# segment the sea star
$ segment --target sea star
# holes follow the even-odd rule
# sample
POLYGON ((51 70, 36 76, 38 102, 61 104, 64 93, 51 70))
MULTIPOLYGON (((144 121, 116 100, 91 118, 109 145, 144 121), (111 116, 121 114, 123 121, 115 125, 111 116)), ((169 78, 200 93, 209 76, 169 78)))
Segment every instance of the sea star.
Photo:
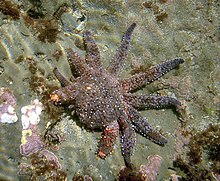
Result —
POLYGON ((63 87, 53 92, 50 96, 55 105, 67 105, 79 118, 80 122, 88 128, 94 130, 100 129, 103 130, 102 136, 98 146, 98 154, 101 158, 105 158, 112 150, 119 134, 120 136, 122 154, 124 158, 126 166, 132 166, 131 157, 135 143, 135 131, 154 142, 160 145, 167 143, 167 139, 152 127, 142 115, 135 109, 151 109, 168 107, 172 106, 176 108, 180 107, 181 105, 180 101, 172 97, 164 96, 156 96, 136 95, 132 93, 144 84, 149 84, 184 62, 180 57, 173 60, 167 61, 152 67, 146 71, 121 80, 116 77, 122 68, 126 58, 131 39, 131 35, 137 23, 133 23, 129 27, 122 38, 121 44, 107 69, 102 66, 100 56, 100 52, 89 31, 84 31, 83 38, 86 52, 84 60, 75 52, 71 49, 67 49, 67 58, 74 77, 72 81, 67 80, 55 67, 54 72, 55 75, 63 87))

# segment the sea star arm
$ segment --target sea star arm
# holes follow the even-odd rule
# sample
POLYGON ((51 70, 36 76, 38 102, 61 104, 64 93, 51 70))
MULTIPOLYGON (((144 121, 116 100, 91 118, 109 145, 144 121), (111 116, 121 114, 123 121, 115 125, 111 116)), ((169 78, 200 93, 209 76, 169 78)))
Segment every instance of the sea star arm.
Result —
POLYGON ((117 121, 114 121, 114 122, 107 126, 104 130, 102 134, 101 139, 98 146, 98 155, 100 158, 104 158, 109 155, 112 151, 113 149, 119 134, 119 126, 117 121))
POLYGON ((86 63, 84 59, 80 58, 80 56, 70 48, 68 49, 67 50, 67 59, 69 63, 71 70, 72 73, 74 77, 76 77, 80 76, 86 71, 87 67, 86 63))
POLYGON ((176 58, 176 59, 164 62, 153 67, 149 69, 145 72, 140 73, 136 74, 129 78, 124 78, 126 79, 121 80, 121 84, 123 88, 124 91, 127 92, 133 91, 145 84, 145 83, 148 84, 154 81, 162 76, 166 73, 175 68, 180 64, 181 64, 185 61, 184 60, 180 58, 176 58))
POLYGON ((122 94, 124 95, 123 96, 125 101, 126 102, 133 107, 137 109, 157 109, 161 108, 174 107, 178 109, 181 105, 181 102, 176 99, 172 97, 166 96, 152 96, 140 95, 136 95, 129 93, 122 94))
POLYGON ((63 86, 64 87, 70 85, 70 82, 61 74, 57 68, 54 68, 53 73, 54 71, 54 74, 60 83, 62 87, 63 86))
POLYGON ((146 118, 142 117, 139 112, 135 110, 135 109, 129 106, 129 113, 131 116, 130 118, 133 126, 136 132, 137 132, 143 136, 157 144, 162 145, 162 146, 167 143, 167 139, 163 136, 148 123, 146 118))
POLYGON ((51 100, 53 101, 55 105, 67 105, 71 103, 72 105, 74 101, 76 96, 77 96, 77 91, 76 91, 74 86, 71 83, 70 85, 63 87, 60 88, 60 89, 53 91, 50 95, 51 100))
POLYGON ((133 149, 135 145, 136 141, 136 137, 135 132, 131 125, 128 122, 124 116, 121 116, 118 120, 118 121, 120 128, 120 133, 121 151, 124 158, 125 164, 128 167, 132 167, 131 158, 131 157, 133 153, 133 149))
POLYGON ((93 39, 92 35, 91 35, 90 31, 85 31, 83 34, 83 38, 85 46, 86 52, 85 59, 86 63, 92 67, 96 67, 96 68, 101 66, 100 55, 100 53, 98 47, 93 39))
POLYGON ((134 23, 130 25, 126 32, 123 36, 122 38, 120 47, 117 49, 116 53, 113 58, 110 64, 110 65, 107 70, 112 74, 115 75, 119 72, 122 67, 127 56, 128 50, 130 44, 131 38, 132 33, 136 25, 136 23, 134 23))

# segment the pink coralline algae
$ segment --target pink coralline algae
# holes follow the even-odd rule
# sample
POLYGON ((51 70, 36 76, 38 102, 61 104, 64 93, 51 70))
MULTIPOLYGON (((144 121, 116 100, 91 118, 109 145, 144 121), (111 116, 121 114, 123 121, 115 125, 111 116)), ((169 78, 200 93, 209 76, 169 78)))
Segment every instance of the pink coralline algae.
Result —
POLYGON ((142 165, 141 164, 140 169, 138 172, 135 168, 131 168, 123 166, 120 171, 119 176, 119 181, 153 181, 157 181, 157 178, 162 158, 158 155, 153 155, 148 157, 148 162, 150 162, 146 165, 142 165))
POLYGON ((19 166, 19 170, 18 175, 30 175, 30 180, 49 180, 66 181, 66 173, 61 170, 61 165, 56 155, 52 152, 46 149, 46 145, 41 138, 38 128, 38 125, 40 121, 40 115, 43 109, 43 104, 36 99, 30 103, 30 105, 21 108, 22 117, 21 115, 22 129, 22 136, 21 140, 20 151, 21 155, 27 158, 31 159, 31 164, 25 163, 21 163, 19 166))
POLYGON ((13 123, 17 121, 18 119, 18 118, 14 110, 16 105, 16 99, 15 97, 9 89, 4 87, 1 87, 0 90, 0 122, 5 123, 13 123))
POLYGON ((140 168, 140 172, 143 179, 143 180, 148 181, 156 181, 157 179, 158 172, 160 167, 161 161, 162 158, 158 155, 153 155, 155 156, 149 156, 148 158, 149 164, 147 165, 141 165, 140 168))
POLYGON ((38 133, 38 124, 40 120, 39 114, 40 116, 41 112, 43 109, 42 103, 38 102, 40 101, 36 99, 37 100, 32 101, 30 105, 21 108, 21 110, 22 114, 21 119, 23 129, 22 130, 22 135, 20 148, 20 152, 22 155, 27 157, 31 155, 32 154, 36 153, 44 148, 44 144, 41 139, 38 133))
POLYGON ((61 181, 66 181, 67 179, 66 173, 61 170, 61 164, 60 164, 58 159, 55 154, 45 149, 44 149, 35 154, 33 154, 31 158, 31 164, 25 163, 21 163, 19 166, 19 170, 18 174, 21 175, 29 175, 30 177, 29 181, 30 180, 45 180, 54 181, 52 180, 61 181))
POLYGON ((58 159, 54 153, 45 149, 43 150, 40 152, 39 151, 38 157, 43 158, 45 158, 47 161, 52 163, 52 162, 56 165, 54 165, 57 169, 61 169, 61 164, 60 164, 58 159))
POLYGON ((23 143, 20 146, 20 152, 22 155, 27 157, 31 155, 32 154, 36 153, 44 148, 44 144, 41 140, 40 136, 38 135, 36 131, 34 131, 31 129, 29 130, 23 130, 22 132, 22 136, 24 139, 23 143))
POLYGON ((43 109, 43 106, 41 102, 40 103, 38 99, 33 100, 35 101, 31 101, 31 105, 25 106, 21 108, 21 114, 22 112, 21 120, 23 129, 27 129, 33 125, 37 125, 39 123, 40 119, 39 115, 40 115, 43 109))

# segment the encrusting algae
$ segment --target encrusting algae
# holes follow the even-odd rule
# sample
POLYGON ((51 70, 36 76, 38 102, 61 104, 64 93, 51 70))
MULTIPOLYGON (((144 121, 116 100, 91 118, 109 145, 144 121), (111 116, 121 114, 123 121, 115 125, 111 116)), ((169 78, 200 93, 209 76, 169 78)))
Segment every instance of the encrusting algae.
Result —
POLYGON ((42 110, 44 109, 42 103, 36 99, 30 103, 32 104, 21 108, 22 115, 21 120, 23 129, 22 130, 22 136, 21 140, 20 151, 21 155, 31 160, 31 163, 21 163, 19 166, 19 175, 30 175, 30 179, 33 180, 41 178, 45 180, 55 180, 62 181, 66 180, 66 173, 61 170, 62 168, 58 158, 55 154, 47 149, 45 144, 43 141, 38 129, 38 125, 40 121, 40 115, 42 110))
POLYGON ((15 113, 16 100, 15 96, 12 93, 8 88, 4 87, 0 87, 0 122, 3 123, 13 123, 17 122, 18 118, 16 112, 15 113))

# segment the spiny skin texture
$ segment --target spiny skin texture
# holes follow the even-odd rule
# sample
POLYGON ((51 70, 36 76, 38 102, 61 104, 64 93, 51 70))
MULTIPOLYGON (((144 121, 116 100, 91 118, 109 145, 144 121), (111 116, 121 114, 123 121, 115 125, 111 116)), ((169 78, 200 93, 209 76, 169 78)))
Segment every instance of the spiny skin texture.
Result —
POLYGON ((68 105, 79 118, 80 122, 88 128, 94 130, 99 129, 104 130, 98 147, 98 154, 101 158, 105 158, 112 150, 119 135, 120 135, 121 146, 122 154, 124 158, 126 166, 132 167, 131 157, 135 143, 135 132, 140 134, 158 144, 163 145, 167 142, 166 138, 153 128, 141 114, 135 109, 148 109, 163 108, 172 106, 176 108, 182 105, 179 101, 172 97, 137 95, 133 94, 134 90, 157 79, 169 71, 175 68, 180 64, 184 62, 183 59, 179 58, 162 63, 151 68, 145 72, 136 74, 129 78, 118 80, 117 75, 122 68, 126 58, 131 39, 131 35, 136 25, 134 22, 129 27, 122 38, 121 44, 107 69, 104 68, 101 63, 99 50, 92 37, 91 33, 88 31, 84 31, 83 38, 86 52, 85 59, 80 58, 78 54, 71 49, 67 49, 67 58, 75 80, 71 81, 67 80, 55 67, 54 72, 57 78, 63 87, 55 91, 51 94, 51 98, 56 105, 68 105))

